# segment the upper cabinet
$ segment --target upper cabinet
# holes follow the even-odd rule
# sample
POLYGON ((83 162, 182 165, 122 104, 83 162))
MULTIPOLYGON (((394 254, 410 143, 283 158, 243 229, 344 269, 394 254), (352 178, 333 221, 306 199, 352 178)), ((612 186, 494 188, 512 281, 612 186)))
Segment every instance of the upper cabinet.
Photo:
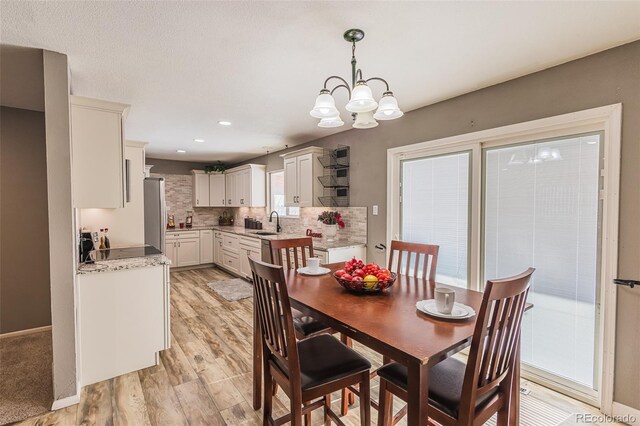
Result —
POLYGON ((124 151, 123 122, 128 111, 128 105, 74 96, 70 96, 72 159, 73 193, 74 208, 121 208, 125 206, 126 188, 126 175, 124 151))
POLYGON ((209 198, 210 206, 215 207, 226 207, 226 184, 225 175, 221 173, 213 173, 209 175, 209 198))
POLYGON ((266 207, 266 166, 253 164, 248 164, 225 171, 227 207, 266 207))
POLYGON ((224 174, 218 173, 207 174, 200 170, 192 170, 193 178, 193 207, 266 207, 266 166, 250 164, 228 170, 224 174))
POLYGON ((208 174, 200 170, 192 170, 193 178, 193 207, 226 207, 225 190, 225 175, 220 173, 210 173, 208 174))
POLYGON ((210 207, 210 183, 209 174, 199 171, 192 171, 193 175, 193 207, 210 207))
POLYGON ((308 207, 321 206, 318 199, 323 193, 323 188, 318 178, 323 175, 323 168, 318 158, 323 155, 323 149, 318 147, 311 147, 287 153, 282 156, 284 160, 285 206, 290 207, 308 207))

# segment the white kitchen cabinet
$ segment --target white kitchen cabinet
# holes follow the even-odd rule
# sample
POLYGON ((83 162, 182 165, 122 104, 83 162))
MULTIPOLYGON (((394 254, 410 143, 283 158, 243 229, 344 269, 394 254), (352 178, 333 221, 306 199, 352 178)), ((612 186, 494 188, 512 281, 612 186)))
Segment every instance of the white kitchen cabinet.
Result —
POLYGON ((227 207, 239 207, 239 197, 237 193, 236 187, 237 175, 236 173, 225 173, 225 192, 227 207))
POLYGON ((193 178, 193 207, 210 207, 210 180, 209 175, 203 172, 204 171, 192 170, 193 178))
POLYGON ((218 265, 223 265, 223 259, 222 255, 223 251, 223 244, 222 233, 219 231, 214 231, 214 263, 218 265))
POLYGON ((239 268, 240 268, 238 255, 227 251, 223 251, 223 266, 228 270, 233 273, 239 273, 239 268))
POLYGON ((225 174, 219 173, 210 173, 209 176, 209 207, 226 207, 226 183, 225 174))
POLYGON ((165 255, 171 262, 171 267, 177 267, 177 241, 166 240, 165 247, 165 255))
POLYGON ((168 269, 165 265, 115 271, 80 274, 77 279, 78 295, 78 312, 77 321, 80 377, 81 387, 155 365, 158 352, 170 348, 170 331, 169 327, 170 309, 170 290, 168 269))
POLYGON ((321 264, 328 264, 347 261, 353 258, 359 259, 366 263, 366 248, 363 244, 359 246, 354 246, 334 248, 326 250, 314 250, 314 255, 320 258, 321 264))
POLYGON ((214 263, 214 239, 212 230, 200 230, 200 237, 199 241, 200 245, 200 264, 214 263))
POLYGON ((323 168, 318 159, 323 153, 323 149, 316 147, 310 147, 304 149, 284 154, 285 206, 290 207, 304 207, 321 206, 318 199, 323 193, 323 188, 321 183, 318 178, 323 175, 323 168))
POLYGON ((125 204, 125 174, 124 151, 123 122, 129 109, 128 105, 74 96, 70 96, 70 110, 71 124, 73 205, 77 208, 122 208, 125 204))
POLYGON ((172 267, 178 267, 200 265, 200 235, 198 231, 176 231, 174 232, 168 232, 166 236, 166 244, 165 244, 167 255, 172 261, 172 267))
POLYGON ((242 276, 247 278, 251 278, 252 274, 248 258, 250 257, 260 261, 261 257, 261 240, 256 238, 248 237, 240 237, 239 246, 239 269, 238 273, 242 276))
POLYGON ((262 207, 266 206, 266 166, 252 164, 248 164, 225 171, 227 207, 262 207))
POLYGON ((200 264, 200 243, 199 238, 182 238, 178 240, 177 257, 177 265, 181 267, 184 266, 191 266, 200 264))

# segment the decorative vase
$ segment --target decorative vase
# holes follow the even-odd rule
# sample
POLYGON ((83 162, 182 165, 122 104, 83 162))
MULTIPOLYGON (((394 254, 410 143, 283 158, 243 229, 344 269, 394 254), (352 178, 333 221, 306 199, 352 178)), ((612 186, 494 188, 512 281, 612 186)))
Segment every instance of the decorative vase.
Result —
POLYGON ((338 228, 337 224, 332 224, 334 225, 324 225, 324 233, 326 237, 326 240, 330 242, 335 240, 338 228))

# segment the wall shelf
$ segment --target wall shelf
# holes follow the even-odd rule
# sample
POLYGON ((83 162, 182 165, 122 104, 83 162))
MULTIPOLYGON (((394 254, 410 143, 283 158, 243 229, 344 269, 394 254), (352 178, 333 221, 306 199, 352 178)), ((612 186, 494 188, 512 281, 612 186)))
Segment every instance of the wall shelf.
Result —
POLYGON ((349 176, 350 150, 348 146, 339 146, 335 149, 325 149, 323 155, 317 158, 324 168, 324 174, 318 178, 323 187, 323 194, 317 198, 321 205, 327 207, 349 207, 349 176))

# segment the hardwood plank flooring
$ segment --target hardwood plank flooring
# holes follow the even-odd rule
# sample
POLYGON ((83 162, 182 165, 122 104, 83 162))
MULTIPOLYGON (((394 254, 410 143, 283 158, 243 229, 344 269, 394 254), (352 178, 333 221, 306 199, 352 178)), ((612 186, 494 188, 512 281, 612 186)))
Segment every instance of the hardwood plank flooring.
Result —
MULTIPOLYGON (((262 425, 262 411, 253 411, 251 389, 252 299, 227 302, 207 287, 207 283, 231 278, 227 273, 215 268, 171 272, 171 300, 172 348, 161 353, 159 365, 82 388, 80 404, 28 419, 20 425, 228 425, 262 425)), ((530 394, 522 396, 522 425, 561 424, 574 424, 575 413, 597 413, 596 409, 537 385, 529 384, 530 394)), ((289 411, 289 401, 281 390, 273 400, 274 414, 279 416, 289 411)), ((371 360, 374 368, 381 365, 381 356, 355 342, 354 348, 371 360)), ((357 401, 343 420, 346 425, 360 425, 357 401)), ((315 410, 312 416, 312 425, 323 425, 322 410, 315 410)), ((332 394, 332 408, 338 413, 340 405, 340 392, 332 394)), ((372 381, 372 398, 378 399, 378 378, 372 381)), ((394 410, 400 409, 403 403, 395 397, 394 410)), ((372 409, 372 425, 376 422, 377 412, 372 409)), ((495 424, 493 418, 487 424, 495 424)))

